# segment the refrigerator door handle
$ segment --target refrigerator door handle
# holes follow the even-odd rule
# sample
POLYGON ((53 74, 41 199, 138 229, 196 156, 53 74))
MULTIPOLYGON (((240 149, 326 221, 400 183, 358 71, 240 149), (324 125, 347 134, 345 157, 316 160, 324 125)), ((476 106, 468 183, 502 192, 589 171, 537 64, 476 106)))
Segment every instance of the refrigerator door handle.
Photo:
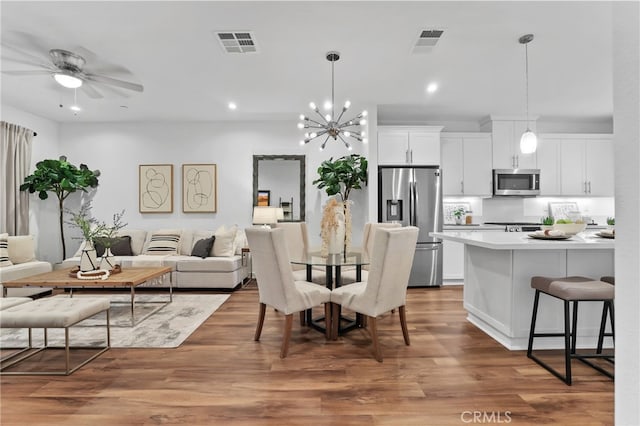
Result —
POLYGON ((417 221, 417 184, 414 182, 411 186, 411 192, 413 200, 413 207, 411 211, 411 225, 414 226, 418 226, 417 221))

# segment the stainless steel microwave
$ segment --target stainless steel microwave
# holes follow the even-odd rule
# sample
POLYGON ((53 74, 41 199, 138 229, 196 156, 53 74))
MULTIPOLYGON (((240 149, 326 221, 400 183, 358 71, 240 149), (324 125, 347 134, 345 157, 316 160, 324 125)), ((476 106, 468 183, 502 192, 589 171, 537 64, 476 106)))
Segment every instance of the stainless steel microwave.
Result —
POLYGON ((540 194, 540 169, 493 169, 493 194, 499 196, 535 196, 540 194))

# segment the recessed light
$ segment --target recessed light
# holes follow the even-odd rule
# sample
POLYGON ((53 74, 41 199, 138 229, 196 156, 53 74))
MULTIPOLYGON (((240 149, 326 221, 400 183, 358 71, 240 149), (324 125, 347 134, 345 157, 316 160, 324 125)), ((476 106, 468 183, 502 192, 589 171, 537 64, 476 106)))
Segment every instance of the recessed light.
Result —
POLYGON ((436 83, 430 83, 427 87, 427 89, 426 89, 428 93, 433 93, 437 91, 438 89, 438 84, 436 83))
POLYGON ((237 107, 236 103, 232 102, 229 102, 228 107, 231 110, 236 110, 237 108, 237 107))

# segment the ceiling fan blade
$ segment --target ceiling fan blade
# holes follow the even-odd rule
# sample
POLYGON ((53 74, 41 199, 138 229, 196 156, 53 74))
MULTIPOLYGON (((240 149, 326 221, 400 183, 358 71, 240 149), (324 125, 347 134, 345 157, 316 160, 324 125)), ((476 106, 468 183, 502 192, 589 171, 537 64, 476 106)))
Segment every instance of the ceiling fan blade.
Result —
POLYGON ((3 74, 12 75, 42 75, 51 74, 51 71, 47 70, 3 70, 2 72, 3 74))
POLYGON ((0 44, 3 50, 11 51, 15 55, 21 56, 21 58, 16 58, 5 56, 3 54, 4 59, 9 60, 27 65, 37 66, 49 69, 51 68, 51 62, 46 58, 40 57, 5 43, 0 44))
POLYGON ((104 97, 101 93, 90 84, 85 81, 81 87, 80 89, 91 98, 95 99, 99 99, 104 97))
POLYGON ((103 84, 111 85, 136 91, 143 92, 144 89, 142 85, 115 79, 108 77, 100 75, 92 74, 83 74, 83 78, 87 80, 92 81, 103 84))

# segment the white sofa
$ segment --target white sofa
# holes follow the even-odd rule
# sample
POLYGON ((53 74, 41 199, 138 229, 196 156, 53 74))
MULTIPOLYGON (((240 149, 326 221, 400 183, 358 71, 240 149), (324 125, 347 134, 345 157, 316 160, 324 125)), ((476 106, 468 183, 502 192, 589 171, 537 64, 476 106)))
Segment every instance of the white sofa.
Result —
MULTIPOLYGON (((131 237, 131 256, 115 256, 116 263, 120 264, 123 268, 139 266, 168 266, 172 268, 172 274, 173 286, 177 288, 204 288, 233 289, 239 286, 248 276, 250 259, 242 257, 241 249, 247 246, 244 230, 233 227, 226 229, 222 227, 217 230, 167 229, 150 231, 130 229, 122 229, 118 235, 131 237), (175 254, 149 254, 153 234, 176 234, 180 236, 175 254), (206 258, 191 256, 193 247, 198 240, 216 235, 213 247, 206 258)), ((73 257, 65 260, 59 267, 71 267, 79 265, 83 244, 73 257)), ((169 285, 165 282, 160 285, 169 285)))
MULTIPOLYGON (((31 236, 8 236, 3 233, 0 237, 0 241, 6 238, 7 242, 7 253, 8 261, 5 266, 0 266, 0 298, 4 293, 2 283, 27 277, 33 275, 48 272, 52 270, 52 266, 49 262, 37 261, 35 251, 35 239, 31 236)), ((30 297, 43 294, 50 293, 52 289, 39 287, 25 287, 21 288, 7 288, 7 296, 12 297, 30 297)))

